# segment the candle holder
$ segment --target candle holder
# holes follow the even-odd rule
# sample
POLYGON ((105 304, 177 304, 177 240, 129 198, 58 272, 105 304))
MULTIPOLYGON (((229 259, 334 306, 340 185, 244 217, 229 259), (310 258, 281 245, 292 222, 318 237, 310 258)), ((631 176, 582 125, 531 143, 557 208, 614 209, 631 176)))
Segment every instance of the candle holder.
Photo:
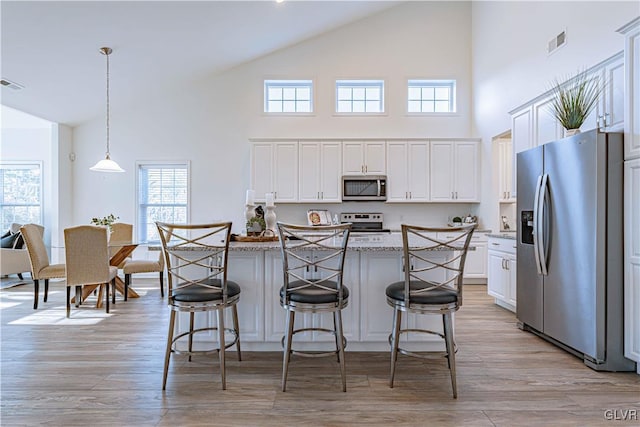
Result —
POLYGON ((266 211, 264 216, 265 224, 266 224, 265 229, 265 235, 271 235, 276 236, 276 221, 275 206, 266 206, 266 211))
POLYGON ((255 213, 255 205, 251 204, 246 204, 245 207, 245 223, 247 223, 254 217, 255 213))

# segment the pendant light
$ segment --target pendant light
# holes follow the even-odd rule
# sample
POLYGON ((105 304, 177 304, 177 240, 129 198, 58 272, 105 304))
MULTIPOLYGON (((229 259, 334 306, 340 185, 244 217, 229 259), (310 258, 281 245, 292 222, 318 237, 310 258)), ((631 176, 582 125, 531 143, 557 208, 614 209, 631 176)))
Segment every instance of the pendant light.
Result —
POLYGON ((110 114, 109 91, 109 56, 112 52, 112 49, 108 47, 104 47, 100 48, 100 53, 106 56, 106 152, 105 159, 99 161, 89 170, 100 172, 125 172, 115 161, 111 160, 109 148, 110 114))

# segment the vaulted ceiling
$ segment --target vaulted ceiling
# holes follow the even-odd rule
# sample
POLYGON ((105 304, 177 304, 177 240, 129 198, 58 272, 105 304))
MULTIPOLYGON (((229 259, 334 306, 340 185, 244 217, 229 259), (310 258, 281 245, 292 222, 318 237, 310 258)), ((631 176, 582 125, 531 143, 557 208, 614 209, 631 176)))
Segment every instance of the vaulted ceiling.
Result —
POLYGON ((275 0, 255 1, 4 1, 0 2, 1 22, 1 76, 24 87, 21 91, 2 86, 2 104, 48 120, 74 126, 104 113, 106 82, 106 58, 98 52, 100 47, 107 46, 114 50, 110 58, 111 103, 125 104, 167 89, 176 88, 188 81, 213 75, 397 5, 395 1, 285 1, 279 4, 275 0))

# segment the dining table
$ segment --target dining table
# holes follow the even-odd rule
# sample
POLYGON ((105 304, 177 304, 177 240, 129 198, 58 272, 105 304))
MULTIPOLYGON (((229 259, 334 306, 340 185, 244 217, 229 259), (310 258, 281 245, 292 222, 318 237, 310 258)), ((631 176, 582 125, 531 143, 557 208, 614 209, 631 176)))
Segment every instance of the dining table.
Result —
MULTIPOLYGON (((112 266, 119 266, 125 259, 131 255, 134 250, 138 247, 137 243, 110 242, 108 247, 116 249, 118 250, 109 258, 109 264, 112 266)), ((88 296, 92 294, 99 287, 96 305, 97 308, 101 308, 103 303, 103 288, 98 284, 92 284, 82 286, 81 302, 84 302, 88 296)), ((116 274, 115 283, 116 290, 124 297, 125 287, 125 282, 116 274)), ((128 286, 127 298, 138 298, 139 296, 131 286, 128 286)), ((75 296, 70 302, 75 303, 75 296)))

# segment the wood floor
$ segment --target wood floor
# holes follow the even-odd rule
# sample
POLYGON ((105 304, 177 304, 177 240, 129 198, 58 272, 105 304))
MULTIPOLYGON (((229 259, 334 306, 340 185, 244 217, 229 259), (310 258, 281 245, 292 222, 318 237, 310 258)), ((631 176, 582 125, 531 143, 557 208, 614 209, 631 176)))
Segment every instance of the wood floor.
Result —
POLYGON ((456 426, 585 426, 640 425, 640 376, 633 373, 601 373, 586 367, 580 360, 530 334, 517 329, 515 315, 494 305, 484 286, 472 285, 465 287, 465 304, 456 318, 457 337, 458 399, 452 399, 445 359, 423 360, 405 357, 399 358, 394 389, 388 387, 389 354, 385 353, 347 353, 347 393, 341 393, 338 365, 334 358, 292 358, 287 393, 280 392, 281 353, 243 352, 243 362, 238 362, 233 352, 228 353, 227 390, 221 391, 217 356, 189 361, 178 356, 171 367, 166 392, 161 391, 163 356, 169 311, 154 281, 137 279, 133 285, 142 298, 118 302, 110 316, 92 307, 73 308, 71 320, 64 319, 64 287, 54 284, 49 301, 32 310, 32 285, 24 285, 0 291, 1 341, 1 426, 65 425, 152 426, 289 426, 451 425, 456 426))

